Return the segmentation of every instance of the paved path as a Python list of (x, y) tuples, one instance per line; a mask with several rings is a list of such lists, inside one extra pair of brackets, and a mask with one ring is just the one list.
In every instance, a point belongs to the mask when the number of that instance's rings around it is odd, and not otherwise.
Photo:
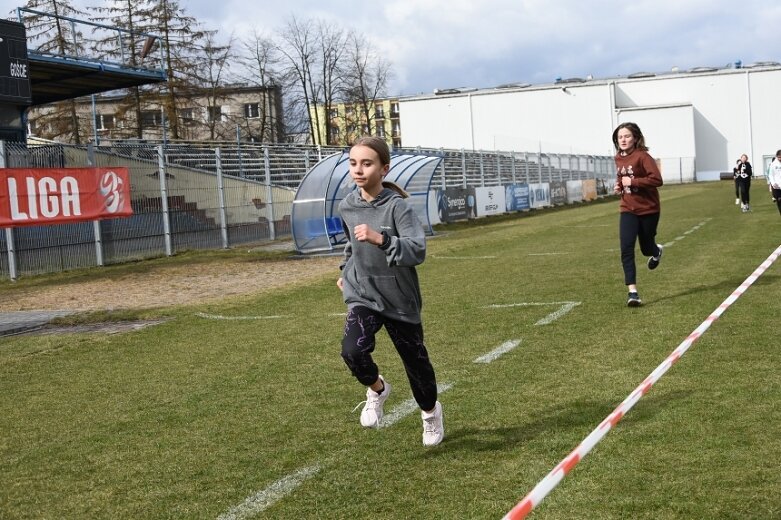
[(32, 311), (22, 311), (0, 312), (0, 337), (26, 332), (40, 328), (44, 326), (50, 321), (55, 318), (65, 316), (73, 313), (75, 311), (63, 310), (34, 310)]

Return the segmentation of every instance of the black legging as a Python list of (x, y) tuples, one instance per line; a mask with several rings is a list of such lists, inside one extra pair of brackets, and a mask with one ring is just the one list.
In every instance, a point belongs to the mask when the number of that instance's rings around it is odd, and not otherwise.
[(427, 352), (424, 342), (422, 325), (394, 320), (362, 306), (357, 306), (349, 309), (345, 324), (342, 345), (342, 357), (354, 376), (365, 386), (371, 386), (377, 379), (380, 372), (371, 355), (375, 347), (375, 336), (384, 325), (404, 365), (414, 399), (422, 410), (430, 410), (435, 407), (437, 399), (437, 389), (435, 373)]
[(658, 256), (659, 252), (655, 239), (660, 213), (645, 215), (637, 215), (623, 211), (620, 215), (619, 228), (621, 259), (625, 280), (625, 285), (631, 285), (636, 283), (635, 246), (636, 241), (639, 241), (641, 251), (644, 256)]
[(740, 195), (741, 203), (747, 205), (749, 204), (749, 193), (751, 181), (749, 177), (745, 179), (738, 179), (738, 186)]
[(772, 197), (774, 198), (780, 214), (781, 214), (781, 189), (778, 189), (772, 188)]

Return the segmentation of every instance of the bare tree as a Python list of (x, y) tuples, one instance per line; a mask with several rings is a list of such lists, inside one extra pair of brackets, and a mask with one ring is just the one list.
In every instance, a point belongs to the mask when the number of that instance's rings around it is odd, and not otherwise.
[(384, 96), (390, 75), (391, 68), (389, 62), (379, 55), (363, 35), (352, 31), (349, 36), (347, 53), (349, 62), (345, 70), (345, 101), (356, 105), (361, 113), (361, 119), (366, 126), (366, 133), (372, 135), (376, 134), (375, 115), (374, 107), (376, 100)]
[(284, 71), (284, 75), (289, 80), (291, 85), (297, 86), (298, 90), (289, 101), (291, 105), (287, 111), (290, 115), (301, 114), (302, 109), (306, 111), (309, 132), (313, 142), (319, 143), (324, 142), (321, 138), (318, 108), (321, 96), (320, 88), (316, 84), (313, 75), (313, 71), (317, 64), (316, 45), (316, 36), (314, 24), (311, 20), (300, 20), (292, 15), (280, 33), (281, 43), (278, 48), (280, 53), (284, 56), (287, 66)]
[(241, 122), (250, 140), (273, 141), (278, 134), (279, 121), (278, 106), (275, 102), (277, 96), (284, 95), (284, 91), (280, 89), (274, 89), (275, 95), (270, 95), (270, 90), (279, 87), (279, 78), (283, 75), (278, 71), (281, 61), (281, 57), (275, 42), (255, 29), (251, 36), (242, 40), (243, 54), (240, 61), (244, 67), (244, 73), (239, 77), (247, 83), (260, 87), (263, 92), (263, 105), (259, 115), (260, 120), (257, 126), (251, 125), (248, 117), (244, 117)]
[(226, 90), (226, 81), (229, 71), (229, 63), (234, 57), (233, 53), (234, 39), (232, 35), (226, 44), (217, 44), (214, 32), (207, 32), (204, 37), (205, 42), (199, 68), (197, 67), (196, 77), (198, 85), (206, 103), (207, 114), (206, 123), (209, 133), (209, 138), (213, 140), (218, 137), (225, 138), (225, 128), (222, 124), (224, 116), (222, 108), (223, 103), (228, 97)]
[(344, 64), (343, 58), (347, 39), (343, 30), (329, 25), (320, 20), (317, 31), (317, 38), (320, 54), (320, 75), (317, 79), (321, 86), (322, 101), (325, 117), (325, 136), (327, 144), (337, 144), (332, 131), (333, 127), (338, 129), (338, 122), (332, 118), (333, 107), (343, 91), (343, 79), (342, 68)]

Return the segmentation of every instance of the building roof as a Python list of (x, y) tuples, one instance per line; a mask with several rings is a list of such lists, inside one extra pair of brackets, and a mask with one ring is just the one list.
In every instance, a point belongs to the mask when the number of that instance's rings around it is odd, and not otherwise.
[(695, 75), (713, 74), (718, 75), (739, 73), (751, 70), (781, 70), (781, 63), (773, 61), (766, 61), (748, 64), (744, 65), (739, 61), (724, 67), (696, 67), (686, 70), (679, 70), (677, 66), (666, 72), (646, 72), (642, 71), (629, 74), (602, 78), (585, 77), (557, 78), (552, 82), (536, 84), (523, 82), (509, 83), (487, 88), (464, 87), (435, 89), (430, 95), (426, 93), (400, 97), (404, 100), (418, 100), (452, 96), (462, 96), (466, 94), (479, 95), (501, 92), (573, 87), (582, 85), (587, 86), (629, 81), (642, 81), (697, 76)]
[(28, 52), (28, 58), (33, 106), (124, 88), (166, 81), (165, 71), (134, 68), (90, 60)]

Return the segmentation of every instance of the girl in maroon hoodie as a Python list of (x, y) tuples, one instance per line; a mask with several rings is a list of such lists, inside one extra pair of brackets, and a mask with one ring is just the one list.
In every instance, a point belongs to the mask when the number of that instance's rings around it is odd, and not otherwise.
[(639, 306), (643, 303), (639, 296), (636, 283), (635, 244), (639, 241), (641, 251), (644, 256), (649, 257), (647, 265), (652, 271), (660, 264), (663, 246), (656, 243), (655, 238), (660, 215), (660, 202), (657, 188), (663, 184), (662, 177), (654, 159), (648, 154), (643, 135), (639, 127), (634, 123), (622, 123), (614, 131), (612, 137), (617, 152), (615, 159), (617, 173), (614, 193), (621, 194), (619, 227), (621, 258), (625, 281), (628, 291), (627, 304), (630, 308)]

